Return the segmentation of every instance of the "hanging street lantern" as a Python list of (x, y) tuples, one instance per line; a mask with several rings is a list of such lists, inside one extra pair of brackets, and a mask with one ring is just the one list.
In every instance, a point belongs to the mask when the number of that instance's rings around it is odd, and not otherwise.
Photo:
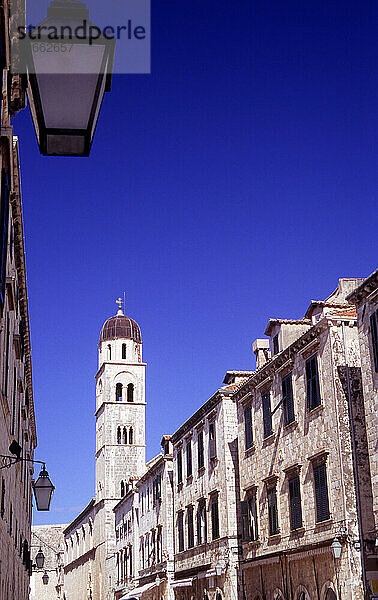
[(34, 484), (33, 487), (36, 503), (36, 507), (38, 511), (48, 511), (50, 507), (51, 500), (53, 492), (55, 488), (51, 481), (44, 465), (43, 465), (42, 469), (37, 480)]
[(342, 545), (338, 539), (336, 538), (335, 538), (331, 545), (331, 548), (333, 555), (336, 560), (340, 559), (342, 550)]
[(49, 581), (49, 577), (46, 571), (45, 571), (42, 577), (42, 581), (44, 585), (47, 585)]
[(25, 59), (27, 64), (28, 98), (40, 152), (44, 155), (77, 156), (89, 156), (103, 99), (105, 92), (110, 92), (115, 46), (115, 38), (110, 36), (106, 29), (103, 31), (89, 20), (89, 13), (84, 3), (78, 0), (53, 0), (47, 11), (47, 18), (34, 28), (25, 33), (24, 45)]
[(35, 562), (38, 569), (42, 569), (44, 565), (45, 557), (43, 553), (41, 548), (39, 548), (39, 550), (35, 557)]

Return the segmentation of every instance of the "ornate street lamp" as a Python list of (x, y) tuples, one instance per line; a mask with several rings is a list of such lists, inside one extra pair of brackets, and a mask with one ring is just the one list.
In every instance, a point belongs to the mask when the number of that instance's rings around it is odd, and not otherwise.
[[(28, 98), (39, 147), (42, 154), (47, 155), (74, 156), (89, 156), (102, 103), (105, 92), (110, 92), (115, 46), (115, 39), (108, 36), (107, 31), (103, 32), (88, 19), (89, 13), (84, 3), (78, 0), (53, 0), (47, 11), (47, 18), (25, 36), (24, 45), (27, 63), (28, 83)], [(51, 39), (49, 32), (57, 30), (57, 38)]]
[(38, 569), (42, 569), (44, 565), (45, 557), (43, 553), (41, 548), (39, 548), (39, 550), (35, 557), (35, 559), (36, 565)]
[(33, 488), (36, 502), (36, 506), (38, 511), (47, 511), (50, 509), (50, 505), (53, 492), (55, 488), (50, 479), (47, 471), (44, 464), (36, 482), (34, 483)]
[(338, 560), (339, 558), (340, 560), (342, 549), (342, 545), (338, 539), (336, 538), (335, 538), (331, 545), (331, 549), (333, 554), (334, 559)]
[(44, 585), (47, 585), (49, 581), (49, 577), (46, 571), (45, 571), (42, 577), (42, 581)]

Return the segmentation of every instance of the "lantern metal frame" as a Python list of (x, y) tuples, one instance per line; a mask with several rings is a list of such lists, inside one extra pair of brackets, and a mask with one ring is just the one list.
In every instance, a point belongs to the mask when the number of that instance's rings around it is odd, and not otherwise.
[[(23, 462), (29, 462), (35, 464), (41, 464), (42, 468), (39, 477), (44, 476), (48, 476), (45, 462), (32, 459), (24, 458), (20, 456), (21, 448), (17, 442), (12, 442), (9, 450), (14, 452), (13, 456), (7, 455), (0, 455), (0, 470), (3, 469), (10, 468), (10, 467)], [(36, 494), (35, 482), (32, 483), (36, 504), (37, 511), (48, 511), (50, 507), (51, 500), (55, 487), (49, 479), (51, 486), (51, 493), (48, 508), (43, 509), (38, 507), (38, 500)]]
[[(116, 42), (115, 38), (108, 38), (102, 35), (94, 40), (93, 45), (104, 46), (104, 51), (91, 106), (86, 128), (82, 129), (60, 128), (47, 127), (46, 124), (38, 81), (38, 73), (35, 67), (32, 52), (32, 44), (47, 44), (52, 45), (52, 41), (46, 36), (40, 35), (37, 42), (31, 38), (25, 46), (27, 70), (27, 93), (31, 112), (40, 152), (46, 156), (64, 156), (89, 157), (105, 93), (111, 91), (112, 75)], [(48, 151), (48, 136), (61, 136), (80, 137), (84, 139), (84, 148), (80, 151), (54, 152)], [(58, 44), (68, 44), (76, 46), (84, 45), (90, 45), (87, 38), (81, 39), (60, 39)], [(92, 23), (88, 19), (88, 24)], [(102, 89), (104, 90), (101, 98)]]

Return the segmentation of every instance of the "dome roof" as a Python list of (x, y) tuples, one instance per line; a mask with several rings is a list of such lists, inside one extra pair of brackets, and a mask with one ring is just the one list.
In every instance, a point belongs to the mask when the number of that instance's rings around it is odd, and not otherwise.
[(141, 343), (141, 334), (139, 326), (134, 320), (122, 314), (118, 314), (110, 318), (103, 325), (100, 335), (100, 343), (108, 340), (112, 340), (120, 338), (131, 339), (136, 342)]

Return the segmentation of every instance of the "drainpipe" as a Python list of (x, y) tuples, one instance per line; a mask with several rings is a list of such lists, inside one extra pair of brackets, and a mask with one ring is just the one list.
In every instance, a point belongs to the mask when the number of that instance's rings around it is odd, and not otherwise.
[(363, 537), (362, 516), (361, 505), (360, 488), (358, 474), (357, 456), (354, 423), (351, 396), (351, 387), (349, 369), (346, 342), (345, 325), (344, 321), (342, 324), (343, 340), (347, 385), (348, 407), (351, 435), (351, 441), (353, 464), (353, 470), (356, 493), (357, 519), (358, 523), (360, 549), (361, 555), (362, 579), (363, 585), (364, 599), (368, 600), (370, 593), (368, 596), (368, 590), (366, 574), (366, 567), (364, 541)]

